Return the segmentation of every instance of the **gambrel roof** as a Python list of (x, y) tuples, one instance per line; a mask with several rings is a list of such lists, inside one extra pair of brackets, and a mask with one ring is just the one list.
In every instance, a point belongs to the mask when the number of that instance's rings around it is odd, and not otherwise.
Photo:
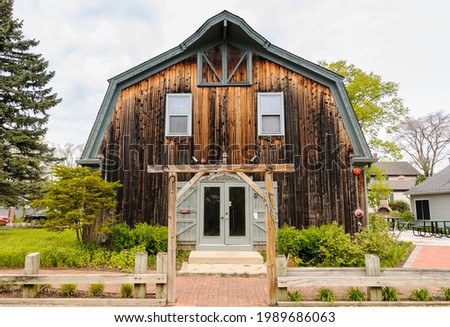
[(419, 195), (442, 194), (446, 194), (450, 193), (450, 166), (448, 166), (442, 170), (438, 173), (428, 178), (424, 181), (406, 192), (406, 194), (411, 195)]
[(119, 95), (122, 90), (189, 57), (219, 41), (225, 38), (239, 44), (243, 44), (254, 53), (328, 87), (331, 91), (343, 121), (356, 155), (352, 162), (369, 163), (376, 161), (372, 156), (346, 92), (342, 76), (280, 48), (272, 44), (254, 30), (241, 18), (227, 11), (224, 11), (209, 19), (192, 35), (179, 45), (110, 79), (108, 88), (84, 149), (82, 156), (78, 163), (85, 165), (95, 165), (99, 164), (98, 153), (105, 132), (110, 122)]

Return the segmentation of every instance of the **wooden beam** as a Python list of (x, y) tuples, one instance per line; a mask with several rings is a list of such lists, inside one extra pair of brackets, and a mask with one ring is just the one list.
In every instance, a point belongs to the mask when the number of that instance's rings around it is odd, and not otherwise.
[(237, 172), (236, 174), (248, 184), (257, 194), (263, 198), (264, 198), (264, 191), (252, 180), (244, 173), (242, 172)]
[(178, 190), (176, 197), (177, 201), (181, 200), (180, 199), (189, 189), (191, 187), (206, 173), (202, 171), (203, 172), (198, 172), (188, 183), (187, 182), (179, 192)]
[(149, 173), (197, 173), (201, 172), (206, 173), (206, 172), (211, 173), (239, 172), (250, 173), (262, 173), (268, 171), (276, 172), (289, 173), (294, 172), (295, 170), (294, 164), (258, 164), (254, 165), (250, 164), (230, 164), (228, 165), (149, 165), (147, 171)]
[(169, 172), (168, 191), (168, 256), (167, 279), (167, 303), (175, 303), (176, 299), (176, 279), (176, 242), (177, 238), (176, 231), (177, 191), (177, 172)]
[(28, 285), (47, 284), (123, 284), (127, 283), (132, 284), (151, 284), (156, 283), (163, 284), (167, 282), (167, 278), (165, 274), (131, 274), (115, 273), (109, 274), (41, 274), (37, 275), (19, 274), (14, 274), (0, 275), (0, 283), (11, 284), (24, 284)]
[(267, 194), (265, 198), (266, 228), (266, 263), (267, 267), (268, 289), (268, 306), (275, 306), (277, 303), (276, 293), (277, 287), (275, 247), (276, 247), (276, 231), (274, 211), (273, 177), (272, 171), (265, 171), (265, 187)]

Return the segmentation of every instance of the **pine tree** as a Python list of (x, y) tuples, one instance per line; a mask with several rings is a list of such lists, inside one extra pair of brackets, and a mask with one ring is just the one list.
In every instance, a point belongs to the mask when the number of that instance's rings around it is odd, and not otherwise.
[(0, 1), (0, 161), (0, 205), (16, 205), (35, 193), (40, 187), (45, 177), (44, 173), (47, 165), (55, 160), (52, 149), (43, 141), (47, 130), (45, 126), (49, 117), (48, 110), (56, 105), (61, 101), (48, 85), (55, 73), (47, 71), (48, 63), (42, 56), (30, 51), (40, 43), (33, 39), (25, 39), (22, 30), (22, 21), (13, 18), (13, 0), (8, 0)]

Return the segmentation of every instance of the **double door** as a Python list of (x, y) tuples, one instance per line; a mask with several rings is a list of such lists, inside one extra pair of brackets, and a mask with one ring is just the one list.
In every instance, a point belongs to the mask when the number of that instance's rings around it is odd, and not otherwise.
[(242, 183), (202, 183), (201, 187), (200, 202), (201, 206), (200, 215), (200, 234), (199, 245), (207, 248), (210, 244), (213, 248), (221, 245), (225, 246), (230, 245), (250, 245), (249, 228), (249, 207), (248, 202), (249, 191), (247, 186)]

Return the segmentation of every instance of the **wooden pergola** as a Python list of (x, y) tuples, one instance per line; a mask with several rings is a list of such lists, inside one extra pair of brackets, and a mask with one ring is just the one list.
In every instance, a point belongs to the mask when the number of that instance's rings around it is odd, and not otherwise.
[[(191, 187), (206, 173), (235, 173), (243, 180), (260, 196), (264, 199), (265, 209), (266, 239), (266, 260), (268, 283), (268, 305), (276, 305), (276, 268), (275, 264), (276, 248), (276, 235), (274, 199), (273, 188), (273, 173), (291, 173), (295, 171), (294, 164), (228, 164), (226, 165), (152, 165), (148, 166), (148, 173), (164, 173), (168, 174), (168, 249), (167, 285), (168, 291), (167, 299), (169, 303), (174, 303), (176, 299), (176, 285), (175, 281), (176, 275), (176, 249), (177, 243), (176, 224), (177, 202), (181, 197)], [(194, 177), (177, 193), (177, 173), (195, 173)], [(264, 191), (246, 175), (252, 173), (264, 173), (265, 187)]]

